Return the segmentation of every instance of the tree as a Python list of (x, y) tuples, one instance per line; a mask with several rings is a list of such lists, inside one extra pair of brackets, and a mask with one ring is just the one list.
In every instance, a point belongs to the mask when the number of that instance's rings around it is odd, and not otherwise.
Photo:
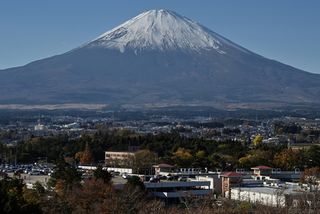
[(114, 206), (112, 204), (117, 202), (116, 198), (116, 194), (114, 190), (111, 185), (105, 183), (100, 179), (98, 180), (93, 179), (89, 180), (85, 180), (83, 184), (72, 189), (66, 196), (65, 200), (72, 209), (72, 213), (107, 213), (102, 211), (106, 207)]
[(320, 201), (320, 193), (319, 189), (320, 181), (320, 167), (315, 167), (307, 169), (302, 173), (301, 179), (300, 179), (302, 183), (306, 183), (309, 186), (311, 194), (308, 196), (307, 194), (307, 199), (304, 200), (307, 201), (311, 201), (312, 208), (313, 208), (315, 213), (319, 213)]
[(306, 150), (304, 156), (305, 154), (306, 159), (307, 159), (305, 163), (306, 163), (307, 167), (313, 167), (320, 166), (320, 146), (312, 145), (314, 146), (312, 146), (308, 149)]
[(152, 165), (156, 164), (157, 160), (157, 156), (156, 153), (152, 152), (149, 150), (140, 150), (136, 152), (134, 156), (133, 167), (138, 173), (145, 173), (148, 171), (150, 172)]
[(40, 206), (43, 199), (44, 198), (46, 197), (46, 193), (47, 193), (45, 189), (40, 182), (39, 183), (38, 181), (33, 184), (33, 188), (31, 189), (27, 189), (25, 186), (23, 189), (23, 198), (30, 204), (36, 205)]
[(128, 178), (127, 181), (126, 186), (129, 187), (135, 187), (133, 188), (137, 187), (141, 190), (144, 190), (145, 188), (144, 184), (138, 176), (132, 176)]
[(251, 151), (243, 157), (242, 156), (239, 160), (239, 165), (242, 167), (246, 168), (250, 168), (257, 165), (270, 165), (272, 164), (271, 160), (273, 160), (273, 156), (272, 152), (258, 149), (258, 150), (256, 149)]
[(208, 159), (205, 151), (204, 150), (200, 150), (196, 152), (194, 160), (192, 163), (192, 167), (202, 168), (206, 168), (209, 167), (210, 163)]
[(28, 201), (23, 197), (23, 192), (25, 185), (24, 185), (22, 180), (18, 179), (6, 178), (0, 180), (0, 209), (1, 213), (41, 213), (40, 209), (39, 204)]
[(256, 135), (253, 141), (254, 146), (256, 146), (262, 143), (263, 139), (263, 137), (259, 134), (257, 135)]
[(203, 159), (201, 158), (205, 158), (206, 154), (205, 151), (201, 150), (199, 150), (196, 154), (196, 158)]
[(83, 156), (83, 151), (80, 151), (76, 153), (74, 157), (74, 159), (78, 162), (76, 163), (81, 163), (81, 160)]
[(64, 160), (60, 160), (57, 164), (57, 165), (48, 182), (48, 186), (54, 187), (59, 186), (59, 187), (63, 192), (68, 190), (68, 189), (72, 188), (73, 185), (79, 185), (79, 184), (81, 180), (81, 173), (77, 171), (77, 170), (74, 166), (67, 164)]
[(184, 148), (178, 148), (176, 152), (173, 153), (172, 159), (178, 166), (182, 167), (186, 167), (190, 166), (193, 160), (193, 157), (190, 151)]
[(313, 188), (317, 188), (317, 187), (320, 183), (320, 167), (312, 167), (314, 168), (305, 169), (301, 176), (301, 182), (305, 183), (309, 185), (311, 189)]
[(91, 149), (87, 141), (86, 145), (85, 150), (84, 150), (80, 159), (80, 164), (92, 164), (93, 160)]
[(96, 170), (95, 170), (93, 174), (95, 179), (97, 180), (101, 179), (104, 183), (109, 183), (111, 181), (112, 177), (112, 175), (106, 170), (101, 167), (103, 166), (98, 166)]
[(274, 164), (280, 168), (287, 170), (291, 170), (297, 167), (298, 168), (302, 168), (304, 165), (304, 161), (303, 152), (299, 150), (294, 150), (290, 148), (291, 149), (285, 149), (280, 152), (281, 153), (276, 154), (274, 160)]

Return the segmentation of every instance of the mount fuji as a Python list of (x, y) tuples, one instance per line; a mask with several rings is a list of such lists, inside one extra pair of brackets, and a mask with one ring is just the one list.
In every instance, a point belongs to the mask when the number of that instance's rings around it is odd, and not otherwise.
[(60, 104), (71, 103), (137, 105), (143, 106), (154, 105), (191, 105), (212, 106), (223, 103), (228, 104), (273, 105), (320, 104), (320, 75), (306, 72), (270, 59), (265, 58), (246, 49), (234, 43), (203, 26), (170, 10), (149, 10), (110, 30), (93, 40), (77, 48), (65, 53), (33, 62), (24, 66), (7, 69), (0, 71), (0, 104)]

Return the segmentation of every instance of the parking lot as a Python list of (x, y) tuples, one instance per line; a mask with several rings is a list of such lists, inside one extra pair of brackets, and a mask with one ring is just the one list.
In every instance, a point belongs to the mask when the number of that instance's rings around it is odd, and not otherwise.
[[(32, 169), (33, 168), (29, 167), (30, 170), (26, 174), (24, 171), (26, 170), (22, 170), (18, 168), (15, 169), (16, 173), (15, 173), (11, 171), (15, 171), (13, 169), (6, 167), (8, 168), (4, 168), (0, 171), (7, 171), (2, 173), (4, 173), (13, 178), (14, 177), (22, 179), (27, 186), (27, 188), (32, 188), (32, 184), (36, 183), (34, 182), (39, 182), (43, 185), (45, 186), (49, 180), (50, 178), (50, 176), (46, 174), (33, 173), (36, 172), (41, 172), (39, 171), (32, 171)], [(123, 188), (123, 185), (128, 181), (125, 179), (120, 175), (114, 175), (112, 178), (112, 182), (115, 187), (121, 189)], [(93, 175), (90, 172), (91, 176), (88, 177), (90, 177)], [(10, 173), (9, 171), (10, 169)]]
[[(32, 184), (38, 181), (39, 182), (42, 184), (46, 184), (48, 181), (50, 176), (46, 175), (32, 175), (24, 173), (21, 173), (20, 176), (15, 176), (15, 177), (23, 179), (26, 184), (28, 183)], [(14, 173), (8, 173), (9, 178), (10, 177), (14, 177)]]

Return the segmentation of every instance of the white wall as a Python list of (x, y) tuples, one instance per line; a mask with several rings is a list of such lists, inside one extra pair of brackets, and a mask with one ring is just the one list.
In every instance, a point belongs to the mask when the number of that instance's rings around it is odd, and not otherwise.
[[(252, 202), (253, 203), (257, 203), (264, 204), (264, 205), (276, 207), (277, 206), (285, 206), (285, 196), (283, 195), (277, 195), (276, 193), (272, 194), (265, 193), (259, 192), (249, 191), (233, 188), (235, 189), (231, 189), (231, 199), (235, 200)], [(229, 195), (227, 191), (226, 195)]]

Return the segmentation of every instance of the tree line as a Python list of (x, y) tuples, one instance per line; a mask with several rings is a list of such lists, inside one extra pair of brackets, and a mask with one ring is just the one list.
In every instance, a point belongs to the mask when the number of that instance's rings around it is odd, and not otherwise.
[[(237, 168), (243, 168), (247, 169), (257, 165), (266, 165), (287, 170), (292, 170), (295, 168), (303, 169), (317, 166), (320, 166), (320, 147), (315, 145), (305, 149), (292, 149), (287, 147), (287, 145), (263, 144), (259, 143), (249, 146), (242, 142), (229, 140), (219, 142), (202, 138), (188, 138), (181, 136), (175, 130), (170, 133), (161, 133), (156, 135), (150, 134), (138, 134), (128, 130), (123, 129), (119, 130), (112, 130), (105, 127), (99, 127), (95, 133), (83, 133), (79, 139), (69, 139), (67, 135), (61, 135), (45, 137), (34, 137), (22, 142), (18, 143), (16, 150), (17, 154), (17, 159), (19, 163), (33, 163), (39, 160), (39, 157), (45, 158), (49, 162), (55, 162), (62, 158), (66, 159), (73, 163), (84, 163), (88, 164), (95, 163), (104, 162), (105, 155), (104, 151), (126, 151), (131, 146), (139, 146), (141, 150), (149, 151), (152, 154), (156, 154), (158, 162), (163, 162), (175, 165), (179, 167), (188, 167), (207, 168), (211, 170), (218, 168), (224, 170), (233, 170)], [(7, 149), (4, 145), (0, 145), (0, 149), (2, 153)]]

